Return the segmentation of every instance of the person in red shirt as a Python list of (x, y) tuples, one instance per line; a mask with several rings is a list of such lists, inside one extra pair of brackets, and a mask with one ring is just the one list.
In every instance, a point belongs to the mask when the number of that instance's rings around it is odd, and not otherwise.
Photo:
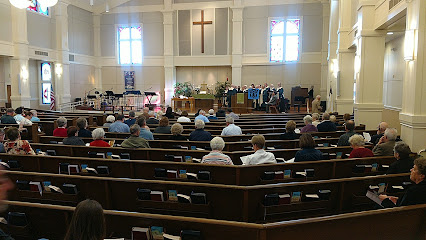
[(58, 128), (54, 129), (53, 134), (53, 136), (60, 137), (67, 137), (67, 128), (66, 130), (67, 124), (67, 119), (63, 117), (59, 117), (57, 120), (57, 122)]
[(365, 142), (364, 141), (364, 137), (360, 135), (356, 134), (349, 138), (349, 142), (351, 146), (353, 149), (351, 153), (350, 154), (349, 158), (359, 158), (370, 157), (374, 157), (374, 156), (373, 152), (369, 149), (364, 147)]
[(109, 143), (108, 143), (104, 141), (103, 140), (105, 133), (103, 129), (104, 128), (97, 128), (92, 132), (92, 136), (94, 140), (90, 144), (90, 146), (105, 147), (110, 147)]

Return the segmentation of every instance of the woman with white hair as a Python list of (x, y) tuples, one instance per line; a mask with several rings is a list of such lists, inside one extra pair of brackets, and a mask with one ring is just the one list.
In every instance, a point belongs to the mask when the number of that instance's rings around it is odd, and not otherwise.
[(226, 165), (233, 165), (233, 163), (229, 156), (226, 155), (222, 153), (223, 147), (224, 149), (225, 144), (224, 140), (220, 137), (214, 137), (210, 142), (210, 146), (212, 150), (209, 154), (204, 156), (202, 159), (201, 163), (211, 164)]
[(183, 127), (180, 123), (176, 123), (172, 125), (171, 129), (172, 137), (171, 135), (170, 140), (181, 140), (185, 141), (188, 140), (187, 137), (182, 135), (183, 131), (184, 131)]
[(67, 124), (67, 119), (63, 117), (59, 117), (56, 121), (58, 126), (53, 132), (53, 136), (62, 137), (66, 138), (67, 136), (67, 128), (66, 130)]
[(321, 123), (320, 118), (320, 114), (318, 113), (313, 113), (312, 116), (312, 124), (316, 127)]
[(302, 133), (311, 132), (316, 132), (318, 131), (316, 127), (312, 123), (313, 120), (311, 116), (310, 115), (306, 115), (303, 119), (306, 126), (302, 128), (300, 132)]
[(351, 153), (350, 154), (349, 158), (359, 158), (370, 157), (374, 157), (374, 156), (373, 152), (369, 149), (364, 147), (365, 142), (364, 137), (358, 134), (355, 134), (349, 138), (349, 142), (351, 146), (353, 149)]
[(92, 132), (92, 136), (94, 140), (90, 144), (90, 146), (105, 147), (110, 147), (109, 143), (103, 141), (105, 133), (106, 132), (102, 129), (104, 128), (97, 128)]
[(113, 115), (109, 115), (108, 117), (107, 115), (106, 121), (107, 122), (103, 124), (103, 127), (107, 127), (109, 128), (111, 124), (115, 122), (115, 116)]
[(205, 124), (204, 121), (200, 120), (196, 120), (195, 123), (195, 130), (190, 134), (189, 139), (191, 141), (210, 141), (212, 138), (211, 134), (207, 131), (204, 131)]
[(211, 120), (217, 120), (218, 119), (215, 115), (214, 109), (210, 109), (208, 112), (209, 114), (208, 119)]

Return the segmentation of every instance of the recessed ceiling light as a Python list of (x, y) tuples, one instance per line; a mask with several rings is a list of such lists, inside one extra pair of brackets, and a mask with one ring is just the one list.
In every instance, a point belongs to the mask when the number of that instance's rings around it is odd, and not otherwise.
[(387, 35), (393, 35), (395, 33), (391, 32), (387, 32)]

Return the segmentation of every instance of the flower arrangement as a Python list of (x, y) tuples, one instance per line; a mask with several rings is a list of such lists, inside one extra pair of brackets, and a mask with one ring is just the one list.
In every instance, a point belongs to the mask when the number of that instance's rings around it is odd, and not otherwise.
[(188, 82), (183, 82), (185, 83), (176, 83), (174, 87), (174, 96), (177, 97), (181, 96), (182, 95), (186, 97), (191, 97), (192, 95), (193, 89), (192, 84)]
[(226, 87), (229, 87), (231, 84), (227, 81), (225, 82), (216, 82), (215, 91), (215, 98), (219, 99), (222, 98), (224, 93), (225, 93)]

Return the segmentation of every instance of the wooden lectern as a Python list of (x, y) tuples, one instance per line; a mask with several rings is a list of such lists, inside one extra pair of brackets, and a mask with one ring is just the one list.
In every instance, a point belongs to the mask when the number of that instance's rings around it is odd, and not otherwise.
[(239, 114), (242, 113), (252, 113), (253, 109), (253, 101), (251, 98), (249, 101), (248, 97), (248, 93), (237, 93), (236, 95), (232, 95), (231, 100), (231, 108), (233, 111), (234, 112)]

